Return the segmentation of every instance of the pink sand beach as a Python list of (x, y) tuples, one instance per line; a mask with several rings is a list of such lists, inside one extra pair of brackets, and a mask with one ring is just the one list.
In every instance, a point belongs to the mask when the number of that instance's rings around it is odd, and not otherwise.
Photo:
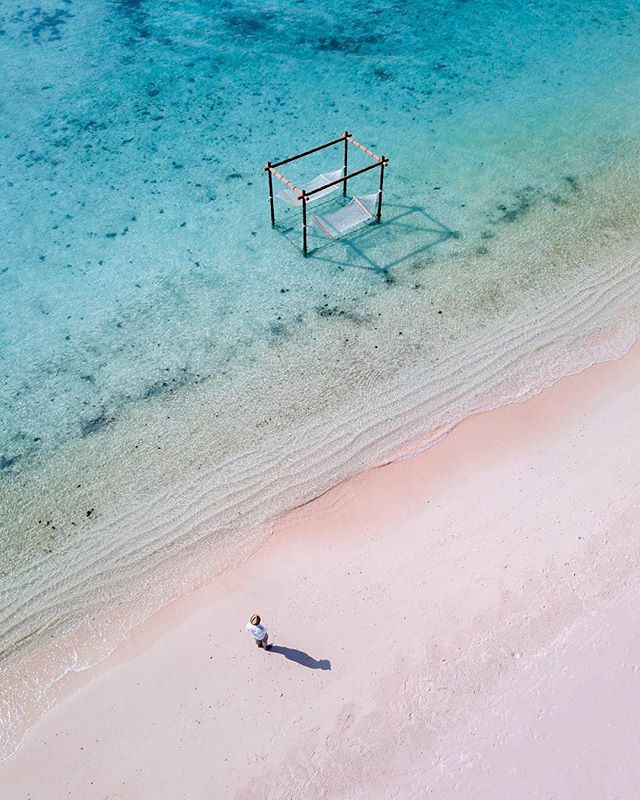
[[(107, 661), (73, 678), (64, 698), (34, 724), (16, 755), (0, 766), (0, 796), (6, 800), (160, 800), (232, 798), (572, 798), (637, 798), (640, 784), (640, 632), (640, 538), (640, 348), (625, 357), (566, 379), (531, 400), (469, 418), (436, 446), (415, 457), (362, 474), (285, 517), (253, 557), (159, 613), (136, 631)], [(243, 628), (252, 612), (260, 612), (275, 648), (269, 653), (257, 648)]]

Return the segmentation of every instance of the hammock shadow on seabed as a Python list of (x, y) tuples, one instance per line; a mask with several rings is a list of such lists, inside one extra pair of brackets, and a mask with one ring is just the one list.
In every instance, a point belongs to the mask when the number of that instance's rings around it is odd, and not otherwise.
[[(384, 216), (381, 224), (369, 224), (339, 239), (314, 238), (309, 254), (308, 259), (336, 266), (340, 269), (363, 269), (388, 277), (391, 269), (419, 257), (446, 241), (460, 238), (460, 233), (449, 228), (420, 206), (387, 202), (384, 206)], [(278, 225), (281, 233), (297, 247), (299, 237), (298, 228)]]

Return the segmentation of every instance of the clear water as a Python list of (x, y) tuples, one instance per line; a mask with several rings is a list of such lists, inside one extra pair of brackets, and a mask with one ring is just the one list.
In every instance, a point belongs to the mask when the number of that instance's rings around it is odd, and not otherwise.
[[(621, 353), (637, 337), (639, 168), (640, 2), (372, 2), (163, 2), (159, 0), (59, 0), (34, 4), (5, 1), (0, 9), (0, 427), (0, 641), (5, 674), (0, 699), (5, 755), (17, 744), (31, 715), (51, 701), (58, 678), (109, 651), (132, 624), (255, 546), (273, 516), (317, 494), (351, 473), (404, 452), (411, 441), (430, 442), (466, 414), (526, 395), (586, 364)], [(298, 222), (279, 207), (279, 228), (271, 230), (262, 164), (336, 136), (345, 129), (391, 161), (386, 180), (383, 223), (331, 244), (314, 235), (309, 259), (300, 254)], [(342, 165), (338, 148), (286, 170), (295, 182)], [(375, 178), (362, 177), (354, 191), (375, 191)]]

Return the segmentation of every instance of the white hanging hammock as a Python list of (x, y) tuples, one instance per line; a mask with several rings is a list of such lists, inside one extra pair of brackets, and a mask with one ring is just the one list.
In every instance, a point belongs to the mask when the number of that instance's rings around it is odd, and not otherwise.
[(333, 212), (321, 215), (315, 215), (311, 217), (310, 225), (332, 238), (336, 238), (358, 226), (374, 218), (378, 200), (378, 192), (372, 194), (355, 197), (344, 207)]
[[(302, 188), (304, 191), (309, 192), (325, 184), (339, 179), (344, 176), (343, 168), (327, 173), (323, 173), (319, 175)], [(300, 206), (302, 201), (293, 190), (288, 189), (284, 189), (276, 195), (281, 199), (295, 206)], [(318, 192), (307, 199), (308, 203), (315, 201), (337, 190), (342, 186), (337, 184)]]

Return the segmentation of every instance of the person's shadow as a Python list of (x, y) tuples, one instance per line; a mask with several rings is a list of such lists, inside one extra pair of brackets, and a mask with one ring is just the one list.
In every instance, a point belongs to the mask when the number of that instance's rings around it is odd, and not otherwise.
[(282, 655), (286, 658), (308, 668), (312, 669), (331, 670), (331, 663), (329, 659), (316, 660), (308, 654), (299, 650), (274, 644), (270, 649), (270, 653), (277, 653)]

